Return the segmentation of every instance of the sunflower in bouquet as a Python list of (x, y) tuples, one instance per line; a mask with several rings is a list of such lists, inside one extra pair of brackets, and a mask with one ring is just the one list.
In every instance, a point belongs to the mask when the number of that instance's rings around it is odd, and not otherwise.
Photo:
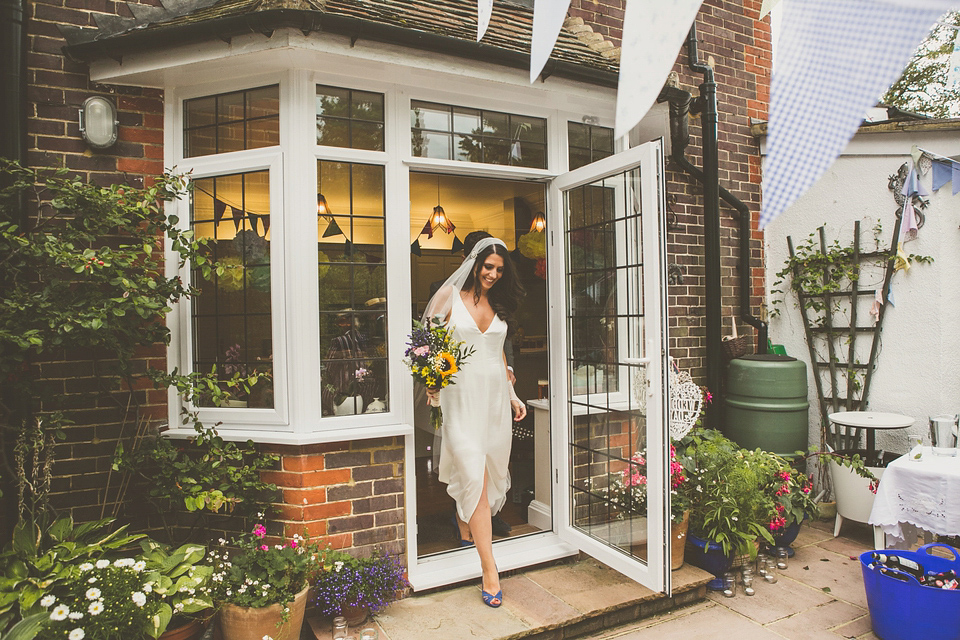
[[(438, 391), (454, 383), (454, 377), (465, 361), (473, 352), (473, 347), (465, 348), (464, 342), (454, 340), (452, 330), (445, 327), (439, 316), (422, 323), (414, 320), (414, 328), (410, 336), (405, 353), (404, 363), (408, 366), (415, 380), (420, 382), (429, 390)], [(442, 424), (442, 411), (438, 399), (430, 397), (431, 415), (431, 425), (438, 430)]]

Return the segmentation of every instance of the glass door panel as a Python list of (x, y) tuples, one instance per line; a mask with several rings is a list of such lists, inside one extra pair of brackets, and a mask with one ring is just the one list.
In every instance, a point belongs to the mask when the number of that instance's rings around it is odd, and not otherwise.
[(566, 424), (561, 440), (557, 479), (566, 495), (560, 532), (563, 538), (656, 591), (669, 591), (668, 501), (666, 421), (664, 415), (665, 289), (661, 280), (665, 250), (662, 223), (662, 152), (658, 141), (605, 159), (556, 179), (554, 188), (564, 216), (566, 361), (564, 365)]

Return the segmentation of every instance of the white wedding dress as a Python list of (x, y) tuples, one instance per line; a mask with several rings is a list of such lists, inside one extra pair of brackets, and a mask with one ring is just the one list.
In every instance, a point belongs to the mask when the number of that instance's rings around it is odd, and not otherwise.
[(454, 498), (460, 519), (468, 523), (479, 502), (483, 486), (484, 469), (487, 474), (487, 495), (492, 514), (498, 513), (504, 504), (510, 484), (508, 465), (512, 441), (512, 414), (503, 351), (508, 325), (496, 314), (486, 332), (481, 332), (458, 294), (454, 294), (448, 324), (453, 327), (453, 339), (465, 341), (465, 348), (473, 345), (474, 351), (455, 375), (455, 383), (442, 390), (440, 396), (443, 419), (439, 466), (439, 480), (447, 484), (447, 493)]

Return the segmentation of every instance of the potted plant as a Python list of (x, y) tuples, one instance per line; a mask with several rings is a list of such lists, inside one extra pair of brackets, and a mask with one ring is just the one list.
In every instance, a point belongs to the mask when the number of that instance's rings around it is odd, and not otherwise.
[(130, 638), (158, 637), (160, 633), (158, 621), (164, 598), (153, 591), (145, 578), (145, 561), (132, 558), (121, 558), (112, 562), (105, 559), (80, 564), (78, 578), (62, 585), (42, 597), (38, 603), (46, 610), (38, 621), (37, 628), (17, 637), (45, 640), (59, 639), (72, 640), (115, 640)]
[(370, 614), (376, 613), (398, 598), (409, 585), (404, 575), (404, 568), (398, 558), (384, 553), (378, 549), (371, 556), (364, 558), (355, 558), (347, 553), (328, 549), (323, 553), (322, 568), (316, 573), (311, 582), (315, 606), (323, 613), (330, 616), (343, 615), (351, 626), (362, 624)]
[[(694, 429), (678, 443), (688, 479), (682, 486), (690, 502), (690, 516), (688, 540), (691, 544), (686, 557), (690, 562), (710, 571), (719, 578), (732, 563), (735, 556), (744, 555), (755, 557), (760, 544), (775, 545), (773, 533), (784, 526), (788, 517), (793, 519), (794, 503), (793, 489), (789, 484), (790, 494), (782, 490), (786, 477), (794, 477), (786, 460), (775, 454), (760, 450), (746, 451), (714, 430)], [(802, 512), (813, 507), (802, 500), (796, 500), (796, 508)], [(719, 589), (722, 585), (716, 579), (708, 586)]]
[(795, 468), (785, 458), (770, 453), (770, 468), (765, 485), (765, 492), (773, 497), (773, 504), (776, 513), (768, 524), (768, 529), (774, 537), (774, 545), (778, 548), (785, 548), (789, 556), (794, 555), (790, 545), (796, 538), (799, 533), (801, 524), (805, 519), (817, 517), (819, 510), (818, 505), (814, 502), (812, 493), (813, 479)]
[[(599, 493), (606, 496), (616, 511), (618, 519), (647, 516), (647, 473), (646, 450), (635, 453), (623, 471), (612, 476), (609, 486), (597, 489)], [(689, 499), (684, 487), (687, 479), (684, 465), (677, 458), (677, 449), (672, 443), (670, 447), (671, 517), (671, 569), (675, 570), (681, 567), (684, 561), (684, 552), (688, 528), (689, 510)], [(640, 557), (646, 557), (646, 539), (644, 535), (643, 540), (631, 544), (631, 552)]]
[(140, 557), (145, 563), (144, 579), (154, 593), (162, 598), (158, 627), (161, 633), (160, 640), (189, 640), (201, 636), (213, 607), (209, 585), (213, 569), (209, 564), (201, 564), (207, 551), (203, 545), (186, 544), (172, 551), (166, 546), (148, 539), (140, 542), (143, 552)]
[(223, 637), (232, 640), (262, 640), (265, 636), (277, 640), (297, 640), (300, 636), (308, 590), (308, 576), (317, 563), (317, 550), (298, 534), (283, 543), (269, 544), (264, 524), (257, 524), (252, 531), (231, 542), (232, 551), (221, 538), (221, 547), (211, 551), (210, 558), (213, 569), (210, 584), (210, 593), (214, 601), (220, 605), (219, 618)]

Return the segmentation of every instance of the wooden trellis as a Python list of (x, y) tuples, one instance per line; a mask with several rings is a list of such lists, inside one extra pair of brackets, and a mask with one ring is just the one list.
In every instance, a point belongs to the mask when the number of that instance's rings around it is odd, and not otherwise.
[[(835, 450), (858, 448), (861, 429), (844, 429), (831, 432), (827, 415), (834, 412), (866, 410), (872, 376), (875, 369), (883, 317), (888, 304), (889, 284), (894, 271), (901, 220), (898, 216), (894, 229), (892, 242), (889, 249), (863, 253), (860, 246), (860, 221), (855, 223), (852, 251), (849, 264), (855, 267), (848, 278), (849, 289), (819, 293), (797, 291), (820, 407), (822, 440)], [(858, 314), (859, 301), (866, 295), (872, 301), (877, 295), (877, 289), (861, 289), (860, 284), (861, 265), (866, 262), (884, 264), (881, 294), (883, 302), (874, 323), (871, 314)], [(871, 340), (868, 362), (857, 363), (857, 340)], [(823, 304), (823, 324), (818, 326), (811, 320), (809, 310), (813, 301)], [(824, 227), (819, 227), (820, 251), (825, 257), (828, 253)], [(824, 260), (823, 281), (825, 285), (830, 281), (830, 269), (841, 267)], [(833, 323), (845, 306), (850, 325), (837, 326)], [(822, 360), (817, 348), (817, 342), (826, 344), (827, 360)], [(796, 258), (792, 238), (788, 236), (787, 240), (791, 259)], [(800, 277), (799, 266), (793, 263), (794, 277), (798, 282)], [(824, 373), (829, 374), (829, 389), (825, 389)], [(857, 377), (862, 371), (863, 377), (862, 385), (857, 385)]]

